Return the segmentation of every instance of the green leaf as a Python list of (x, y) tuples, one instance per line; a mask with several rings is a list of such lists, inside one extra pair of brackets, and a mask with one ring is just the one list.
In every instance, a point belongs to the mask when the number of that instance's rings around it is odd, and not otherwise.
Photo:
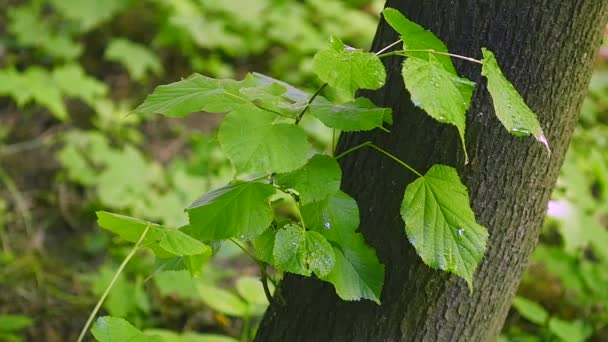
[(294, 102), (305, 103), (310, 99), (310, 95), (303, 91), (287, 83), (280, 80), (275, 79), (269, 76), (254, 72), (252, 75), (260, 85), (268, 85), (277, 84), (281, 86), (287, 90), (282, 95), (282, 96)]
[(249, 237), (263, 233), (269, 226), (273, 218), (273, 212), (269, 203), (269, 198), (275, 193), (275, 189), (271, 185), (255, 182), (241, 182), (222, 187), (211, 191), (194, 202), (187, 210), (193, 235), (198, 239), (208, 241), (224, 239), (234, 237)]
[(105, 52), (104, 57), (105, 58), (111, 61), (115, 61), (124, 65), (133, 79), (138, 80), (143, 80), (148, 72), (157, 75), (162, 74), (162, 66), (158, 57), (150, 50), (146, 46), (132, 42), (123, 38), (114, 38), (110, 43)]
[(488, 90), (492, 98), (496, 115), (504, 127), (512, 134), (518, 136), (525, 136), (532, 135), (550, 151), (549, 144), (544, 134), (536, 115), (527, 105), (521, 96), (514, 87), (507, 79), (502, 72), (493, 53), (489, 50), (483, 48), (482, 75), (486, 77), (488, 82)]
[(329, 240), (341, 245), (352, 240), (351, 235), (356, 231), (359, 226), (359, 210), (355, 200), (343, 192), (339, 191), (318, 202), (311, 203), (302, 207), (301, 209), (304, 220), (308, 228), (319, 232)]
[(374, 250), (367, 245), (362, 235), (358, 233), (350, 233), (347, 240), (343, 240), (340, 247), (333, 246), (335, 258), (335, 264), (331, 272), (327, 275), (320, 278), (331, 283), (335, 288), (337, 294), (344, 300), (353, 300), (368, 299), (380, 304), (380, 298), (384, 280), (384, 266), (379, 261)]
[(465, 137), (464, 137), (466, 121), (465, 115), (469, 107), (471, 98), (476, 83), (474, 83), (465, 78), (461, 78), (443, 68), (438, 59), (430, 54), (427, 59), (415, 58), (407, 58), (403, 65), (402, 73), (406, 88), (410, 93), (412, 102), (422, 109), (439, 122), (452, 124), (457, 127), (466, 157)]
[(255, 87), (251, 87), (241, 88), (239, 92), (245, 98), (253, 103), (258, 107), (272, 112), (285, 117), (295, 119), (300, 112), (305, 108), (306, 103), (296, 103), (290, 102), (287, 98), (283, 96), (287, 90), (284, 85), (274, 82), (269, 84), (262, 84)]
[(129, 5), (129, 1), (119, 0), (104, 0), (90, 1), (68, 0), (51, 0), (52, 5), (64, 16), (79, 23), (83, 31), (88, 31), (102, 22), (109, 19)]
[(173, 331), (160, 329), (146, 329), (144, 333), (151, 335), (156, 335), (162, 338), (164, 342), (239, 342), (238, 340), (231, 337), (217, 334), (201, 334), (189, 332), (179, 334)]
[[(448, 52), (446, 45), (436, 36), (430, 31), (426, 30), (419, 25), (409, 20), (397, 10), (392, 8), (384, 8), (383, 15), (388, 24), (399, 33), (404, 43), (405, 50), (434, 50), (440, 52)], [(435, 55), (440, 65), (451, 74), (456, 75), (456, 71), (449, 56), (441, 55)], [(427, 58), (428, 52), (407, 52), (407, 56), (424, 59)]]
[(551, 332), (555, 335), (559, 337), (561, 341), (566, 342), (583, 342), (587, 340), (593, 333), (593, 328), (586, 322), (581, 320), (577, 320), (572, 322), (563, 320), (554, 317), (550, 319), (548, 327)]
[[(268, 300), (264, 292), (263, 286), (259, 278), (248, 276), (242, 276), (236, 279), (235, 287), (240, 296), (245, 299), (248, 303), (256, 305), (265, 306), (269, 305)], [(273, 290), (272, 285), (273, 284), (269, 284), (271, 292)]]
[(137, 242), (148, 226), (149, 228), (141, 245), (153, 250), (157, 256), (164, 257), (193, 255), (202, 255), (207, 258), (211, 256), (212, 251), (210, 247), (184, 233), (179, 230), (171, 229), (146, 221), (130, 217), (102, 211), (98, 211), (97, 214), (99, 226), (112, 232), (118, 235), (122, 238), (130, 242)]
[(160, 337), (152, 335), (147, 335), (136, 328), (127, 321), (121, 318), (112, 317), (108, 316), (104, 316), (97, 319), (91, 331), (96, 340), (100, 342), (164, 342)]
[(136, 108), (135, 112), (143, 114), (153, 114), (158, 113), (173, 117), (181, 117), (194, 112), (202, 111), (214, 113), (228, 112), (250, 102), (239, 95), (238, 90), (242, 87), (249, 87), (254, 86), (255, 79), (249, 77), (242, 81), (214, 79), (198, 74), (194, 74), (187, 79), (169, 84), (160, 86), (155, 89), (153, 93), (146, 98), (143, 104)]
[(249, 306), (241, 298), (229, 291), (212, 285), (202, 283), (198, 285), (199, 293), (203, 302), (210, 307), (215, 310), (222, 313), (233, 316), (242, 317), (249, 315)]
[(309, 110), (312, 115), (316, 117), (328, 127), (339, 129), (343, 131), (363, 131), (381, 127), (386, 116), (389, 120), (393, 111), (389, 108), (376, 107), (368, 98), (359, 97), (352, 101), (342, 104), (334, 104), (322, 98), (318, 98), (309, 106)]
[(0, 314), (0, 333), (5, 332), (15, 332), (26, 328), (30, 326), (33, 322), (31, 318), (27, 316), (22, 315)]
[(245, 106), (227, 115), (219, 128), (218, 139), (224, 151), (235, 167), (238, 173), (261, 173), (288, 172), (302, 167), (307, 161), (310, 147), (306, 134), (302, 128), (293, 124), (283, 123), (274, 123), (277, 116), (271, 113), (252, 106)]
[(355, 49), (345, 45), (337, 37), (332, 37), (329, 49), (323, 50), (319, 52), (314, 56), (313, 63), (313, 68), (318, 77), (329, 85), (347, 93), (352, 97), (358, 89), (369, 89), (373, 90), (381, 88), (385, 84), (386, 74), (383, 64), (375, 54)]
[(486, 228), (476, 223), (474, 214), (469, 204), (469, 196), (466, 188), (461, 182), (457, 172), (454, 168), (443, 165), (434, 165), (426, 174), (407, 186), (401, 208), (401, 214), (405, 224), (405, 228), (408, 239), (415, 248), (417, 253), (427, 265), (434, 269), (438, 268), (455, 274), (465, 279), (472, 291), (473, 285), (473, 273), (484, 255), (488, 234)]
[(274, 244), (276, 236), (276, 232), (272, 229), (267, 229), (264, 233), (256, 237), (253, 241), (254, 249), (256, 257), (260, 260), (269, 264), (274, 264), (273, 256)]
[(540, 326), (544, 326), (547, 322), (549, 315), (547, 311), (539, 304), (522, 297), (517, 296), (513, 301), (513, 307), (526, 319)]
[(326, 239), (320, 234), (314, 231), (307, 231), (298, 225), (290, 224), (277, 232), (274, 244), (273, 255), (274, 264), (278, 269), (289, 272), (309, 276), (313, 272), (320, 277), (326, 276), (333, 269), (335, 262), (335, 256), (332, 247)]
[(311, 272), (305, 265), (306, 247), (306, 232), (301, 226), (293, 225), (287, 225), (284, 229), (280, 229), (276, 234), (274, 245), (273, 254), (274, 266), (281, 270), (301, 275), (310, 276)]
[(324, 236), (314, 231), (306, 231), (306, 244), (307, 254), (306, 252), (305, 262), (310, 270), (316, 274), (320, 278), (327, 276), (335, 266), (335, 253), (331, 245)]
[(198, 241), (178, 230), (166, 229), (159, 242), (159, 247), (172, 254), (183, 256), (192, 256), (204, 254), (210, 257), (212, 252), (211, 247), (208, 246)]
[(294, 189), (299, 193), (301, 202), (304, 206), (309, 203), (322, 200), (328, 196), (339, 191), (342, 173), (340, 167), (335, 159), (329, 156), (322, 154), (316, 154), (300, 169), (284, 174), (277, 175), (275, 181), (277, 185), (284, 189)]
[(95, 106), (96, 100), (105, 96), (108, 90), (105, 84), (86, 74), (80, 65), (76, 64), (68, 64), (54, 69), (52, 73), (53, 80), (64, 94), (74, 98), (78, 98), (91, 106)]

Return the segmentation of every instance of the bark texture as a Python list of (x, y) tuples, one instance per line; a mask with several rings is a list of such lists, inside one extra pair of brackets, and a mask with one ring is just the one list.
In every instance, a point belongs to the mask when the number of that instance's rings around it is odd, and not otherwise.
[[(266, 312), (255, 341), (493, 341), (498, 336), (530, 254), (536, 245), (547, 204), (566, 151), (590, 77), (608, 14), (608, 0), (410, 0), (389, 0), (387, 5), (398, 9), (411, 19), (429, 29), (445, 41), (451, 52), (481, 58), (481, 46), (494, 51), (503, 70), (538, 116), (552, 148), (551, 156), (532, 138), (513, 138), (497, 121), (478, 65), (455, 61), (459, 73), (479, 83), (467, 119), (466, 143), (471, 163), (463, 165), (463, 156), (456, 129), (452, 126), (438, 124), (412, 105), (403, 87), (400, 74), (401, 60), (398, 56), (385, 59), (389, 79), (385, 88), (370, 95), (376, 105), (393, 107), (395, 122), (390, 133), (373, 132), (342, 135), (340, 142), (340, 151), (369, 139), (423, 172), (436, 162), (456, 166), (470, 193), (471, 203), (479, 223), (489, 228), (488, 250), (476, 273), (472, 296), (463, 280), (425, 266), (406, 239), (399, 209), (405, 186), (413, 180), (413, 175), (389, 159), (371, 150), (356, 152), (340, 161), (344, 170), (343, 189), (358, 201), (361, 213), (361, 230), (387, 268), (381, 306), (370, 302), (344, 302), (337, 297), (332, 286), (313, 279), (288, 275), (281, 286), (288, 306), (273, 305)], [(382, 20), (373, 45), (374, 52), (396, 40), (398, 36)]]

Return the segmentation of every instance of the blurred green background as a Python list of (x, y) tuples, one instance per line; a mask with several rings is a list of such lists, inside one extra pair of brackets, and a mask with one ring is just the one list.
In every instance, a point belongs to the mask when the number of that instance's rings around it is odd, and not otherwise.
[[(76, 0), (0, 1), (0, 341), (59, 341), (74, 340), (93, 306), (131, 245), (96, 227), (94, 211), (105, 209), (176, 226), (186, 221), (182, 209), (201, 194), (230, 180), (233, 172), (213, 139), (218, 117), (195, 115), (180, 120), (128, 115), (156, 85), (173, 82), (194, 72), (222, 78), (240, 78), (250, 71), (261, 72), (309, 90), (319, 85), (311, 70), (312, 56), (335, 34), (351, 46), (369, 48), (383, 2), (358, 0), (147, 0), (137, 1), (115, 0), (84, 1)], [(603, 46), (577, 128), (553, 197), (538, 248), (534, 253), (500, 339), (507, 341), (608, 341), (608, 45)], [(153, 254), (140, 253), (129, 264), (102, 308), (104, 313), (127, 319), (141, 330), (152, 330), (172, 341), (225, 342), (243, 340), (252, 335), (267, 303), (256, 276), (258, 268), (237, 249), (226, 244), (213, 261), (205, 265), (201, 277), (192, 280), (186, 271), (157, 271)], [(330, 136), (311, 121), (305, 128), (320, 147), (327, 144)]]

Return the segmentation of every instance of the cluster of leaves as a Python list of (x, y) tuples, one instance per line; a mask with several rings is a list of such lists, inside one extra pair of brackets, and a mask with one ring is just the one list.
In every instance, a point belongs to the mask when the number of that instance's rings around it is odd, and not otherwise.
[[(458, 128), (464, 147), (465, 114), (469, 106), (474, 83), (457, 75), (446, 47), (438, 38), (392, 9), (385, 9), (384, 16), (400, 35), (405, 49), (384, 54), (374, 54), (349, 47), (333, 37), (328, 48), (316, 54), (313, 63), (314, 70), (325, 84), (312, 95), (283, 82), (258, 74), (250, 74), (241, 81), (210, 78), (197, 74), (178, 82), (158, 87), (135, 111), (142, 114), (160, 113), (172, 117), (182, 117), (194, 112), (227, 113), (219, 127), (218, 142), (236, 171), (235, 179), (227, 185), (208, 192), (186, 208), (190, 223), (177, 229), (167, 229), (149, 222), (102, 212), (98, 213), (99, 225), (131, 241), (152, 249), (157, 257), (169, 259), (195, 274), (202, 264), (197, 261), (210, 257), (211, 248), (194, 252), (196, 246), (215, 245), (224, 240), (245, 242), (253, 248), (240, 246), (261, 266), (263, 286), (267, 286), (266, 265), (272, 265), (277, 271), (317, 277), (332, 284), (340, 297), (346, 300), (368, 299), (379, 303), (384, 275), (383, 266), (358, 232), (359, 218), (357, 203), (340, 189), (341, 171), (337, 159), (364, 147), (370, 147), (396, 160), (420, 178), (406, 187), (401, 211), (409, 240), (427, 265), (451, 272), (465, 279), (472, 291), (473, 274), (484, 253), (487, 237), (487, 230), (477, 223), (470, 207), (467, 189), (461, 182), (455, 169), (444, 165), (435, 165), (424, 175), (369, 141), (338, 156), (312, 153), (304, 130), (298, 125), (305, 114), (309, 113), (329, 128), (341, 131), (371, 130), (393, 122), (391, 109), (377, 107), (366, 98), (353, 98), (358, 89), (379, 89), (384, 85), (386, 74), (380, 57), (397, 54), (406, 55), (402, 74), (413, 101), (437, 121), (453, 124)], [(516, 135), (532, 135), (548, 146), (536, 117), (502, 73), (492, 53), (484, 48), (482, 66), (482, 73), (487, 79), (498, 117), (507, 130)], [(319, 95), (327, 84), (352, 99), (348, 102), (336, 104)], [(181, 237), (164, 244), (170, 231)], [(249, 181), (237, 177), (255, 177)]]

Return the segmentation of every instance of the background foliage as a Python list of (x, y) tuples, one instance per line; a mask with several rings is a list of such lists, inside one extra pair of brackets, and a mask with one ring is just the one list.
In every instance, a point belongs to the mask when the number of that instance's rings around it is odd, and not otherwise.
[[(383, 1), (293, 0), (146, 0), (142, 1), (0, 0), (0, 87), (0, 340), (73, 341), (92, 307), (129, 249), (128, 243), (97, 228), (94, 211), (106, 209), (178, 227), (187, 219), (182, 209), (202, 193), (227, 183), (233, 172), (213, 138), (218, 121), (211, 116), (191, 116), (180, 120), (128, 114), (156, 85), (173, 82), (196, 71), (210, 76), (241, 78), (247, 72), (256, 71), (278, 77), (303, 88), (314, 89), (319, 85), (312, 73), (313, 54), (326, 46), (329, 36), (337, 36), (352, 46), (369, 47)], [(603, 49), (550, 209), (540, 244), (534, 254), (502, 336), (506, 341), (575, 341), (608, 339), (608, 175), (608, 53)], [(152, 254), (142, 253), (132, 260), (104, 305), (105, 313), (129, 320), (136, 327), (176, 341), (232, 341), (250, 336), (267, 303), (257, 278), (257, 268), (237, 249), (225, 244), (219, 251), (219, 258), (205, 265), (201, 275), (193, 280), (186, 271), (158, 272)], [(320, 149), (327, 146), (332, 136), (311, 121), (302, 125)]]

